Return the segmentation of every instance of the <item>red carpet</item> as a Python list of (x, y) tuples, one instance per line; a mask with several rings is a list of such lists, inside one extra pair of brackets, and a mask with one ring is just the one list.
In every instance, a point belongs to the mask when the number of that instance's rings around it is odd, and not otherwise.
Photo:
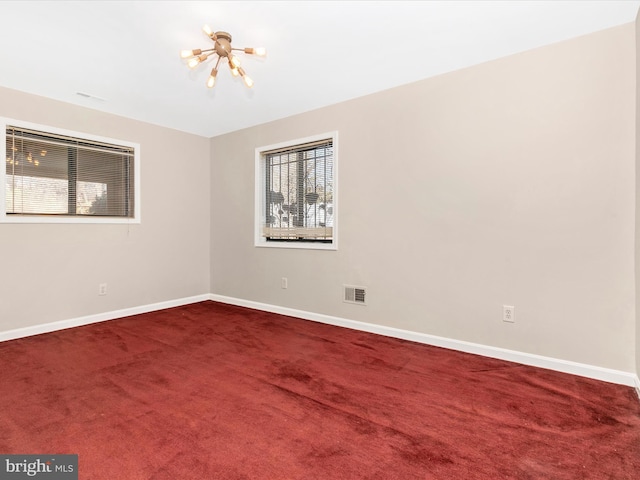
[(616, 479), (640, 479), (640, 402), (632, 388), (267, 313), (210, 302), (205, 302), (8, 342), (0, 343), (0, 454), (79, 454), (80, 480), (187, 479)]

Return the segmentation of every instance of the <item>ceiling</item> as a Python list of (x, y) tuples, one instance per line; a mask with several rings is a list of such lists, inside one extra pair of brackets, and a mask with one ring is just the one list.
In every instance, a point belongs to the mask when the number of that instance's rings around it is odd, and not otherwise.
[[(324, 1), (21, 1), (0, 1), (0, 85), (38, 95), (208, 137), (215, 136), (325, 106), (635, 20), (640, 1)], [(181, 49), (209, 48), (211, 41), (201, 32), (204, 24), (232, 34), (234, 47), (265, 46), (269, 54), (264, 59), (242, 55), (243, 66), (256, 85), (248, 90), (239, 78), (232, 77), (227, 68), (221, 69), (214, 89), (205, 86), (211, 65), (189, 70), (179, 55)]]

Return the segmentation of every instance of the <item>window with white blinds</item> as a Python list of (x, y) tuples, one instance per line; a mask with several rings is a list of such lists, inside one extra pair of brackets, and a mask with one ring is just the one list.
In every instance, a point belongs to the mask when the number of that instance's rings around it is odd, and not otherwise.
[(18, 125), (6, 122), (5, 127), (6, 136), (4, 144), (5, 167), (3, 184), (5, 200), (4, 221), (23, 219), (42, 221), (68, 219), (109, 222), (138, 220), (138, 159), (138, 147), (133, 144), (66, 132), (50, 130), (44, 127)]
[(336, 133), (329, 134), (256, 149), (257, 192), (256, 219), (256, 245), (261, 246), (275, 246), (335, 249), (336, 243), (336, 144)]

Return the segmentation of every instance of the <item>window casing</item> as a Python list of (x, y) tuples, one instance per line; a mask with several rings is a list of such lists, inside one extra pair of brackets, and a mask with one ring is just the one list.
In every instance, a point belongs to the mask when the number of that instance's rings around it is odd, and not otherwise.
[(256, 246), (282, 247), (290, 248), (337, 249), (337, 132), (321, 135), (256, 149), (256, 225), (255, 242)]
[(5, 141), (0, 143), (0, 151), (5, 159), (5, 167), (0, 175), (0, 192), (4, 198), (0, 221), (12, 223), (134, 223), (140, 222), (140, 209), (139, 190), (140, 178), (139, 145), (131, 143), (6, 119), (0, 119), (5, 132)]

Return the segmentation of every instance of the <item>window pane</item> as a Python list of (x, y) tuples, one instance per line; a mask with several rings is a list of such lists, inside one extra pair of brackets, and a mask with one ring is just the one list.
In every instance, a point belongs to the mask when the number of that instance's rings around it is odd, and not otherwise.
[[(96, 198), (100, 197), (93, 209), (77, 211), (77, 214), (112, 216), (131, 216), (133, 212), (132, 190), (129, 186), (133, 176), (132, 165), (128, 157), (119, 154), (79, 150), (78, 154), (77, 167), (77, 205), (80, 206), (80, 202), (85, 202), (85, 196), (88, 196), (90, 202), (94, 202)], [(89, 189), (81, 195), (82, 188)]]
[(97, 142), (93, 143), (82, 138), (69, 137), (15, 127), (6, 127), (6, 213), (11, 214), (53, 214), (75, 216), (89, 215), (119, 217), (134, 217), (134, 165), (133, 148)]
[(107, 200), (107, 183), (89, 182), (78, 181), (78, 185), (76, 201), (76, 213), (84, 215), (108, 215)]
[(264, 212), (265, 216), (263, 234), (267, 241), (305, 241), (331, 243), (333, 239), (334, 210), (333, 199), (333, 149), (331, 139), (311, 146), (303, 145), (265, 155), (265, 185)]
[(7, 210), (14, 213), (33, 214), (66, 214), (68, 211), (68, 181), (42, 177), (16, 176), (11, 177), (6, 176), (6, 198)]

